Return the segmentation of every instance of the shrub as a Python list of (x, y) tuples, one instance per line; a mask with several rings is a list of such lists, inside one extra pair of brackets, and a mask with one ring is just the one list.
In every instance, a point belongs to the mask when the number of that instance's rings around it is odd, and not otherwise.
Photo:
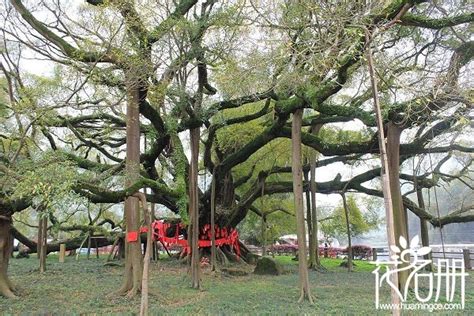
[(296, 253), (298, 249), (298, 245), (294, 244), (282, 244), (278, 245), (272, 245), (269, 250), (271, 252), (277, 254), (292, 254)]
[[(322, 257), (336, 258), (345, 254), (346, 253), (346, 249), (345, 248), (333, 247), (328, 247), (320, 246), (319, 249), (319, 255)], [(327, 254), (324, 253), (327, 251)]]
[(359, 259), (364, 259), (368, 260), (371, 258), (372, 254), (372, 249), (370, 246), (364, 245), (353, 245), (352, 248), (353, 257)]

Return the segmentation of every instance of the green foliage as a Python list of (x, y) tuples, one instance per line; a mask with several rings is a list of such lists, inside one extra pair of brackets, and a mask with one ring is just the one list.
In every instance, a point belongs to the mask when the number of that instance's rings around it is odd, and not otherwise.
[(271, 74), (269, 66), (269, 56), (256, 49), (248, 54), (244, 59), (240, 56), (232, 57), (230, 56), (218, 63), (212, 78), (217, 84), (219, 91), (221, 91), (226, 99), (231, 99), (238, 96), (251, 94), (267, 90), (270, 86), (270, 80)]
[[(279, 194), (277, 195), (264, 197), (263, 210), (261, 206), (261, 197), (254, 202), (254, 206), (267, 215), (266, 229), (265, 232), (267, 244), (273, 244), (279, 237), (283, 235), (295, 233), (296, 229), (296, 222), (295, 217), (280, 211), (271, 212), (281, 207), (293, 213), (293, 198), (284, 194)], [(239, 224), (238, 228), (241, 239), (253, 244), (260, 245), (262, 244), (262, 221), (261, 217), (252, 212), (249, 212), (245, 219)]]
[(369, 140), (371, 136), (368, 130), (344, 130), (344, 129), (332, 126), (325, 126), (319, 131), (318, 136), (326, 142), (334, 144), (342, 144), (352, 142), (360, 142)]
[(3, 123), (9, 112), (8, 109), (9, 98), (7, 92), (7, 80), (4, 78), (0, 78), (0, 123)]
[[(239, 150), (256, 136), (263, 132), (265, 128), (262, 123), (266, 119), (263, 117), (258, 119), (242, 123), (225, 126), (219, 129), (216, 134), (216, 137), (218, 144), (220, 150), (227, 154), (233, 153)], [(248, 104), (235, 109), (228, 109), (221, 112), (214, 120), (213, 124), (224, 124), (227, 120), (255, 113), (263, 108), (265, 101)]]
[[(346, 195), (351, 235), (353, 237), (361, 235), (377, 227), (380, 221), (377, 213), (373, 211), (369, 208), (364, 212), (361, 211), (354, 196), (352, 195)], [(347, 236), (346, 220), (345, 215), (344, 208), (341, 201), (340, 205), (327, 215), (330, 219), (321, 222), (321, 231), (328, 237), (342, 237)]]
[(72, 203), (71, 198), (79, 198), (72, 190), (77, 184), (80, 177), (77, 172), (76, 167), (72, 163), (53, 153), (46, 153), (38, 159), (32, 160), (24, 160), (19, 163), (18, 170), (21, 171), (19, 180), (14, 185), (14, 190), (13, 198), (32, 198), (36, 205), (41, 205), (46, 209), (50, 209), (57, 205), (63, 206), (68, 201)]

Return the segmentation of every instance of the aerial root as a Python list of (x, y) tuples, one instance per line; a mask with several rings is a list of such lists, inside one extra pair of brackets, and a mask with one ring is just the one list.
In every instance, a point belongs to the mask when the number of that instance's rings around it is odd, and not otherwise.
[(304, 301), (305, 297), (307, 297), (310, 304), (313, 305), (314, 305), (314, 300), (312, 296), (303, 289), (302, 288), (300, 296), (298, 300), (298, 303), (302, 303)]
[(311, 268), (314, 272), (315, 271), (323, 273), (328, 271), (324, 266), (320, 265), (314, 265), (316, 266), (312, 266)]
[(298, 303), (302, 303), (304, 299), (304, 291), (305, 290), (301, 289), (300, 298), (299, 296)]
[(131, 289), (126, 293), (126, 297), (130, 299), (130, 298), (134, 298), (140, 291), (140, 288), (137, 286), (133, 286), (135, 287), (131, 287), (133, 288)]
[(125, 284), (126, 285), (123, 285), (117, 290), (113, 292), (106, 296), (110, 298), (114, 296), (122, 296), (126, 295), (129, 291), (129, 286)]

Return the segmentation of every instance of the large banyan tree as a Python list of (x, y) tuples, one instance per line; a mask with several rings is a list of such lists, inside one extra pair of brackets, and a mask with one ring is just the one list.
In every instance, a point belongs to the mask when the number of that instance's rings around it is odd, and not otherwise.
[[(147, 200), (188, 218), (188, 207), (198, 214), (200, 227), (210, 222), (211, 199), (216, 203), (216, 225), (235, 228), (251, 210), (259, 214), (258, 198), (292, 192), (291, 169), (291, 114), (303, 110), (301, 141), (310, 158), (304, 161), (303, 172), (308, 174), (310, 167), (321, 168), (364, 161), (359, 173), (347, 179), (335, 171), (332, 181), (303, 182), (303, 190), (326, 194), (352, 191), (381, 197), (378, 140), (365, 52), (369, 44), (373, 51), (383, 115), (391, 175), (396, 236), (407, 236), (406, 209), (436, 226), (473, 220), (474, 216), (468, 207), (438, 219), (401, 192), (400, 182), (415, 183), (416, 191), (429, 188), (469, 172), (472, 143), (466, 136), (472, 116), (472, 60), (474, 49), (469, 32), (474, 16), (463, 1), (335, 1), (219, 1), (215, 0), (143, 1), (118, 0), (56, 1), (11, 0), (2, 7), (2, 69), (4, 76), (2, 102), (2, 145), (0, 171), (5, 177), (0, 194), (0, 292), (8, 297), (14, 295), (7, 274), (11, 235), (7, 233), (17, 214), (23, 210), (45, 208), (53, 195), (50, 189), (25, 190), (25, 183), (35, 169), (34, 165), (46, 155), (75, 175), (68, 183), (68, 191), (92, 204), (124, 203), (124, 226), (127, 232), (137, 231), (141, 223), (138, 199), (132, 194), (145, 187)], [(133, 294), (139, 290), (142, 266), (141, 251), (137, 243), (127, 243), (125, 277), (120, 292)], [(422, 175), (404, 170), (403, 165), (426, 153), (436, 158), (436, 167)], [(441, 170), (442, 166), (456, 158), (458, 172), (451, 174)], [(97, 218), (83, 229), (94, 229), (110, 221)], [(73, 231), (73, 216), (59, 226)], [(31, 63), (31, 57), (40, 59), (42, 63)], [(215, 197), (211, 193), (211, 178), (214, 183)], [(366, 32), (372, 34), (370, 43), (366, 39)], [(54, 225), (54, 211), (48, 217)]]

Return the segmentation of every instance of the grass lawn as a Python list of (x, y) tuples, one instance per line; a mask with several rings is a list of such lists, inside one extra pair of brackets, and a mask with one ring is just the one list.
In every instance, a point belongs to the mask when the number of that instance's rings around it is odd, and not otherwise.
[[(325, 273), (310, 271), (310, 280), (317, 303), (313, 306), (306, 302), (300, 305), (296, 302), (299, 293), (297, 287), (297, 263), (286, 256), (275, 258), (285, 266), (286, 273), (280, 276), (257, 276), (252, 274), (240, 277), (232, 277), (219, 273), (212, 273), (205, 269), (203, 273), (203, 289), (200, 291), (189, 288), (190, 281), (186, 267), (172, 260), (165, 260), (151, 264), (150, 309), (153, 314), (237, 314), (269, 314), (273, 315), (292, 314), (372, 315), (376, 312), (374, 305), (374, 283), (373, 266), (365, 262), (357, 261), (356, 271), (348, 274), (345, 268), (339, 267), (340, 259), (323, 259), (323, 265), (329, 270)], [(130, 314), (139, 312), (140, 298), (130, 299), (109, 295), (120, 286), (123, 268), (103, 266), (105, 258), (87, 260), (83, 257), (78, 261), (68, 257), (65, 264), (58, 263), (55, 256), (48, 256), (48, 271), (42, 275), (37, 272), (38, 261), (33, 255), (31, 259), (12, 259), (9, 273), (13, 281), (23, 289), (23, 298), (14, 300), (0, 299), (0, 314), (102, 314), (111, 313)], [(466, 290), (466, 308), (464, 314), (474, 314), (474, 282), (468, 276)], [(388, 289), (384, 289), (381, 294), (388, 299), (389, 295)], [(253, 270), (249, 265), (248, 270)]]

